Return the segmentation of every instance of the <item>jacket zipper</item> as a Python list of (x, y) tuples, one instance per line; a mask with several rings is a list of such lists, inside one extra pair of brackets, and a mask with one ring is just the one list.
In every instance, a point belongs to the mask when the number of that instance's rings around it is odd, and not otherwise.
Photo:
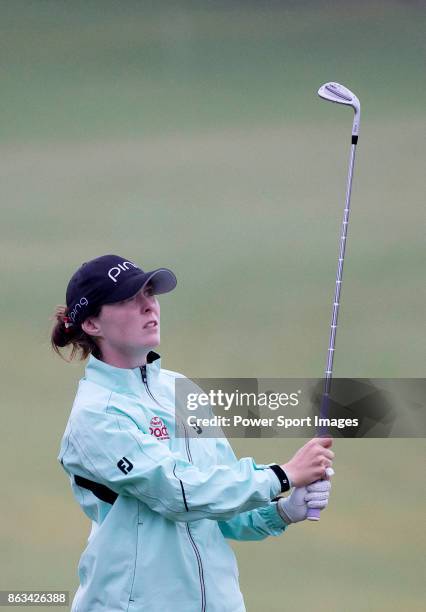
[[(197, 559), (201, 591), (202, 606), (201, 608), (202, 612), (205, 612), (206, 608), (206, 600), (204, 576), (203, 567), (200, 553), (191, 533), (188, 522), (185, 522), (186, 530), (195, 554)], [(149, 396), (157, 405), (161, 406), (161, 405), (152, 393), (149, 387), (148, 382), (146, 368), (146, 364), (140, 367), (143, 384)], [(185, 423), (181, 421), (184, 429), (185, 437), (185, 443), (187, 455), (189, 462), (193, 463), (189, 445), (189, 440)]]

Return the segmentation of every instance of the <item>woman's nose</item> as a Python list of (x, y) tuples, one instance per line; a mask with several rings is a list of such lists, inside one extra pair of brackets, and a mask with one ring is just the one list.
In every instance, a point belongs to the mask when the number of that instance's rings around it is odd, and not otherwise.
[(152, 310), (153, 308), (153, 298), (150, 296), (144, 296), (142, 293), (139, 297), (140, 303), (141, 308), (143, 312), (148, 312)]

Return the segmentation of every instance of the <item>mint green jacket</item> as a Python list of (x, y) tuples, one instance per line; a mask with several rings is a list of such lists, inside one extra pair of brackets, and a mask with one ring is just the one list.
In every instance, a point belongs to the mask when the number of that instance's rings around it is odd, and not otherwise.
[(242, 612), (245, 608), (238, 582), (238, 572), (235, 556), (226, 539), (257, 540), (284, 532), (286, 525), (278, 514), (274, 498), (282, 491), (279, 480), (267, 465), (257, 465), (251, 457), (237, 460), (226, 438), (198, 438), (187, 435), (187, 424), (182, 437), (175, 437), (175, 378), (181, 375), (161, 368), (159, 355), (150, 352), (147, 366), (131, 369), (113, 367), (91, 356), (79, 386), (62, 442), (58, 459), (69, 476), (74, 496), (92, 523), (92, 529), (78, 567), (80, 584), (71, 607), (72, 612)]

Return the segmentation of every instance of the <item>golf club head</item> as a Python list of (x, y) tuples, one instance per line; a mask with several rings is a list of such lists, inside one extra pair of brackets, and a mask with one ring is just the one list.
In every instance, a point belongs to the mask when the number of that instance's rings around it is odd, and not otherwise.
[(352, 133), (353, 136), (358, 136), (360, 119), (360, 102), (356, 95), (351, 92), (347, 87), (335, 82), (328, 82), (321, 86), (318, 91), (318, 95), (325, 100), (340, 104), (351, 106), (355, 112)]

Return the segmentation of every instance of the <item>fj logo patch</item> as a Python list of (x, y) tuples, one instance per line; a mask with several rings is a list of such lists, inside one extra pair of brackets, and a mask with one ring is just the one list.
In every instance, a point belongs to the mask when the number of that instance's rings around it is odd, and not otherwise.
[(117, 465), (120, 470), (125, 474), (129, 473), (133, 468), (133, 464), (125, 457), (124, 457), (118, 461)]

